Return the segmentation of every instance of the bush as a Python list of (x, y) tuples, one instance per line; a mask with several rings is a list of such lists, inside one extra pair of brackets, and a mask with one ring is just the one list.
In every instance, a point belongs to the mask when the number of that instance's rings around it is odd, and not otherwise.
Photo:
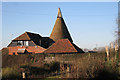
[(13, 78), (11, 79), (20, 78), (20, 73), (16, 70), (18, 69), (12, 68), (6, 67), (8, 68), (3, 68), (2, 71), (2, 79), (10, 79)]
[(53, 62), (49, 63), (46, 63), (44, 64), (44, 68), (50, 69), (48, 70), (51, 72), (59, 71), (60, 69), (60, 63), (58, 62)]
[(57, 71), (59, 71), (60, 67), (60, 63), (58, 62), (52, 62), (50, 65), (50, 70), (54, 72)]
[(98, 80), (118, 80), (118, 73), (117, 73), (114, 71), (113, 71), (106, 69), (101, 69), (103, 70), (99, 70), (95, 72), (95, 76), (96, 75), (93, 79)]

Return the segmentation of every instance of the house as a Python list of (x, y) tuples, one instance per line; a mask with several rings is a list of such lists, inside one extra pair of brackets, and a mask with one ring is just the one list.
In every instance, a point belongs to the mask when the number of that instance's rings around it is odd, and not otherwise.
[(26, 32), (24, 33), (13, 40), (12, 41), (8, 46), (10, 56), (11, 55), (25, 54), (34, 53), (41, 53), (47, 49), (45, 48), (47, 48), (51, 45), (53, 45), (51, 44), (55, 42), (54, 41), (48, 37), (43, 37), (38, 34), (33, 33), (29, 32)]
[(84, 53), (84, 51), (78, 47), (78, 46), (74, 44), (69, 32), (62, 16), (60, 8), (58, 8), (58, 13), (56, 21), (52, 31), (50, 35), (50, 37), (43, 37), (38, 34), (33, 33), (29, 32), (26, 32), (14, 39), (12, 41), (8, 46), (9, 51), (9, 55), (27, 54), (40, 53), (56, 53), (54, 54), (59, 53), (61, 54), (64, 53), (62, 54), (67, 53)]

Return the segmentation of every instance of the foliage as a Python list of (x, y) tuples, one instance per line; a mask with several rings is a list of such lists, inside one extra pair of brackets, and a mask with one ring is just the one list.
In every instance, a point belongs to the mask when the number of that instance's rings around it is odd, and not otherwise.
[(102, 79), (107, 80), (118, 80), (118, 73), (116, 73), (116, 71), (108, 69), (104, 68), (106, 69), (101, 69), (96, 71), (95, 74), (96, 76), (92, 79), (98, 79), (96, 80), (100, 79), (98, 80), (104, 80)]
[(2, 51), (2, 56), (7, 55), (8, 55), (8, 51), (9, 53), (8, 48), (2, 48), (4, 49), (0, 50), (1, 53)]
[[(85, 78), (89, 79), (87, 78), (92, 79), (98, 79), (99, 77), (107, 79), (106, 78), (106, 77), (114, 79), (117, 79), (118, 77), (118, 71), (117, 60), (115, 59), (115, 55), (112, 54), (114, 53), (111, 53), (110, 58), (110, 59), (108, 62), (106, 59), (106, 53), (102, 52), (104, 53), (92, 53), (78, 54), (74, 54), (66, 55), (62, 56), (60, 55), (57, 57), (58, 61), (70, 61), (73, 65), (75, 68), (71, 71), (70, 76), (66, 77), (68, 76), (61, 77), (64, 78), (64, 77), (71, 78), (78, 78), (82, 79)], [(105, 74), (103, 75), (105, 76), (101, 77), (103, 73)], [(108, 77), (109, 76), (111, 77)]]
[(52, 72), (59, 71), (60, 69), (60, 63), (58, 62), (52, 62), (50, 63), (46, 63), (44, 64), (44, 68), (49, 68), (49, 71)]
[(12, 68), (6, 67), (8, 68), (3, 68), (2, 71), (2, 78), (5, 79), (11, 79), (12, 77), (12, 79), (16, 78), (20, 78), (21, 75), (16, 68)]
[[(31, 75), (29, 75), (30, 79), (33, 75), (34, 78), (39, 77), (46, 77), (43, 75), (52, 76), (48, 78), (57, 78), (57, 76), (61, 77), (62, 78), (76, 78), (80, 79), (82, 78), (97, 79), (101, 77), (101, 79), (108, 77), (108, 78), (117, 79), (118, 75), (118, 69), (117, 60), (115, 58), (115, 54), (111, 52), (109, 61), (107, 61), (106, 55), (107, 54), (103, 52), (101, 53), (87, 53), (79, 54), (81, 53), (75, 54), (66, 54), (62, 55), (58, 54), (54, 55), (34, 54), (24, 55), (12, 56), (4, 55), (3, 58), (3, 62), (6, 62), (4, 63), (3, 64), (3, 78), (9, 78), (13, 77), (17, 78), (18, 76), (18, 79), (20, 74), (21, 74), (19, 71), (20, 68), (24, 68), (28, 73), (31, 73)], [(62, 74), (57, 75), (55, 76), (49, 74), (53, 73), (56, 73), (56, 71), (59, 72), (60, 68), (60, 62), (70, 62), (74, 67), (75, 68), (71, 70), (70, 76), (66, 76), (67, 74), (68, 73)], [(44, 62), (44, 56), (55, 57), (56, 61), (49, 63)], [(17, 68), (12, 68), (15, 66), (17, 66)]]
[(58, 62), (54, 62), (50, 63), (50, 69), (52, 72), (59, 71), (60, 67), (60, 63)]

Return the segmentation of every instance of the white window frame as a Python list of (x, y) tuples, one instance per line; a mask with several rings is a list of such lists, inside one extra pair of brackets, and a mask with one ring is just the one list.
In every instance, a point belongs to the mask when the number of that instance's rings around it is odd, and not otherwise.
[(18, 41), (18, 45), (19, 43), (22, 44), (18, 46), (23, 46), (23, 41)]
[(29, 41), (25, 41), (26, 44), (24, 45), (29, 46)]

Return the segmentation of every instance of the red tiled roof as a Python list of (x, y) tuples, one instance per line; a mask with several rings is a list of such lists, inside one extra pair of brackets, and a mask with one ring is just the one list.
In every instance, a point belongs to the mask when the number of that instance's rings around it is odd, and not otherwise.
[(61, 39), (57, 41), (52, 45), (45, 51), (43, 52), (46, 53), (68, 53), (79, 52), (77, 50), (71, 42), (67, 39)]
[(26, 49), (24, 48), (22, 49), (18, 49), (17, 53), (24, 53)]
[(29, 46), (25, 49), (29, 52), (37, 53), (41, 53), (45, 51), (46, 49), (42, 47), (38, 46)]
[(9, 51), (9, 55), (13, 55), (13, 51), (15, 54), (15, 55), (19, 55), (17, 54), (20, 49), (22, 50), (23, 49), (30, 53), (41, 53), (45, 51), (46, 49), (39, 46), (26, 46), (28, 47), (22, 46), (17, 46), (13, 47), (8, 47)]

